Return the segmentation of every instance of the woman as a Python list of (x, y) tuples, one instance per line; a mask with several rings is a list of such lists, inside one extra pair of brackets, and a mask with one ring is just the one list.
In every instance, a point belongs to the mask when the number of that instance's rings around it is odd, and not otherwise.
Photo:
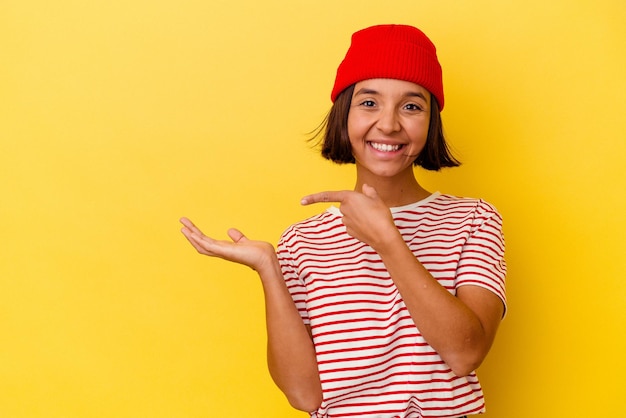
[(481, 200), (455, 197), (425, 190), (419, 183), (412, 168), (416, 165), (432, 170), (459, 165), (449, 152), (442, 132), (440, 114), (444, 104), (441, 70), (433, 43), (419, 29), (404, 25), (378, 25), (356, 32), (346, 56), (339, 67), (331, 96), (333, 105), (325, 124), (321, 155), (338, 163), (355, 163), (357, 178), (354, 190), (322, 192), (304, 197), (301, 203), (338, 202), (320, 214), (291, 226), (283, 233), (276, 252), (270, 243), (249, 240), (234, 228), (227, 233), (233, 242), (215, 240), (206, 236), (185, 217), (182, 232), (200, 253), (247, 265), (259, 272), (265, 296), (268, 343), (268, 366), (273, 379), (294, 407), (311, 413), (312, 417), (457, 417), (485, 412), (484, 399), (475, 371), (489, 351), (505, 309), (504, 279), (506, 270), (501, 217), (493, 206)]

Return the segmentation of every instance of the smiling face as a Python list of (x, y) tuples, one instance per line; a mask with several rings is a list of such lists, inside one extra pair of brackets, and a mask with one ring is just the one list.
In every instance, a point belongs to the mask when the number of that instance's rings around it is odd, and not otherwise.
[(392, 79), (372, 79), (358, 82), (355, 86), (348, 116), (348, 133), (353, 154), (360, 175), (372, 175), (378, 177), (413, 176), (413, 162), (425, 146), (429, 128), (431, 95), (426, 89), (415, 83)]

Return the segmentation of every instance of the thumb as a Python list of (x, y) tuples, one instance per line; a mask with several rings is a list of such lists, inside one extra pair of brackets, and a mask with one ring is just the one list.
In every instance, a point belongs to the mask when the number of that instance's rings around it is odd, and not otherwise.
[(233, 242), (237, 243), (243, 240), (247, 240), (247, 239), (244, 234), (240, 231), (234, 228), (232, 228), (227, 231), (228, 236), (230, 237)]
[(370, 186), (366, 184), (363, 184), (362, 189), (362, 193), (368, 197), (375, 199), (379, 198), (378, 197), (378, 195), (374, 187)]

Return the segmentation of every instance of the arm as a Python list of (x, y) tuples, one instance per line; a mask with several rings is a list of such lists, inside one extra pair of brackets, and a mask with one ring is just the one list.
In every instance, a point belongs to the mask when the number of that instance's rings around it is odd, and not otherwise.
[(407, 246), (394, 224), (390, 211), (378, 196), (373, 188), (364, 185), (362, 193), (349, 191), (339, 192), (326, 192), (308, 196), (303, 199), (303, 204), (325, 201), (340, 201), (344, 224), (349, 234), (371, 246), (379, 254), (402, 297), (413, 320), (423, 336), (458, 376), (466, 375), (476, 369), (484, 359), (490, 349), (503, 313), (503, 305), (498, 296), (488, 290), (475, 286), (466, 285), (459, 288), (455, 297), (438, 282), (417, 259)]
[(188, 219), (184, 218), (180, 220), (183, 225), (182, 232), (192, 245), (200, 254), (222, 258), (226, 260), (249, 266), (258, 272), (264, 292), (266, 312), (266, 322), (268, 338), (267, 353), (268, 368), (275, 383), (283, 392), (293, 407), (305, 411), (315, 411), (321, 403), (322, 397), (321, 387), (314, 348), (311, 337), (298, 312), (284, 281), (279, 263), (272, 245), (265, 242), (248, 240), (241, 232), (234, 229), (229, 230), (228, 234), (232, 242), (215, 240), (206, 236)]
[(277, 258), (270, 269), (259, 273), (263, 286), (265, 297), (267, 331), (268, 335), (267, 360), (270, 373), (277, 386), (283, 391), (294, 408), (309, 412), (318, 409), (322, 401), (322, 393), (315, 351), (310, 332), (303, 322), (285, 284)]
[(462, 376), (471, 373), (482, 363), (492, 344), (503, 313), (503, 302), (492, 292), (477, 286), (463, 286), (458, 289), (456, 297), (442, 287), (415, 257), (403, 241), (399, 233), (395, 236), (390, 233), (379, 241), (374, 248), (380, 255), (400, 293), (413, 319), (423, 336), (457, 375)]

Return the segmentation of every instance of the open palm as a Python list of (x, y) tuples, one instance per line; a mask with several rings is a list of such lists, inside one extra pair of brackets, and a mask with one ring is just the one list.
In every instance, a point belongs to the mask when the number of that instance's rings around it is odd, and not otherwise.
[(274, 248), (269, 242), (251, 240), (238, 230), (233, 228), (229, 229), (227, 233), (232, 241), (222, 240), (217, 240), (207, 236), (187, 218), (181, 218), (180, 222), (184, 225), (181, 231), (186, 238), (199, 253), (209, 256), (221, 258), (233, 262), (245, 265), (255, 270), (260, 271), (266, 266), (270, 265), (276, 257)]

